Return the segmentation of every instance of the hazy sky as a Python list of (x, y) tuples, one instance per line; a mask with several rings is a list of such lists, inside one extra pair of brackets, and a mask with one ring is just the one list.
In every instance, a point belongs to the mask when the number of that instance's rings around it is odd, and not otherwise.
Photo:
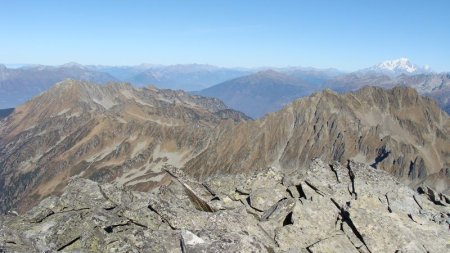
[(400, 0), (380, 1), (359, 0), (351, 1), (340, 0), (336, 1), (285, 1), (281, 0), (265, 1), (233, 0), (177, 1), (113, 1), (42, 1), (0, 0), (0, 62), (12, 64), (21, 63), (60, 64), (73, 61), (86, 64), (129, 65), (144, 63), (174, 64), (179, 63), (205, 63), (223, 66), (296, 66), (333, 67), (345, 70), (352, 70), (370, 66), (383, 60), (407, 57), (417, 64), (428, 65), (439, 71), (450, 71), (450, 1), (404, 1)]

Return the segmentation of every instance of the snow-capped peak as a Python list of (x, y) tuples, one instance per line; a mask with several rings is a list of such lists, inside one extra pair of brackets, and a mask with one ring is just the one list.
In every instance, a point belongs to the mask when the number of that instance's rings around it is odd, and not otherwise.
[(415, 64), (411, 63), (411, 61), (407, 58), (403, 57), (398, 59), (385, 61), (374, 66), (366, 70), (377, 72), (380, 72), (384, 74), (396, 75), (405, 74), (418, 74), (423, 73), (430, 72), (430, 70), (429, 66), (419, 66)]
[(417, 67), (410, 62), (409, 59), (405, 58), (399, 58), (401, 59), (391, 60), (385, 61), (375, 66), (376, 69), (383, 70), (396, 71), (400, 70), (401, 71), (405, 71), (409, 73), (413, 73), (413, 72), (417, 71)]

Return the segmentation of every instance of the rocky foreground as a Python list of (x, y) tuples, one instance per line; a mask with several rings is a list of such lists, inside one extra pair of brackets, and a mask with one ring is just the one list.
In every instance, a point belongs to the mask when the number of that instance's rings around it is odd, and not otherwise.
[(189, 178), (180, 171), (172, 167), (167, 167), (166, 172), (171, 178), (172, 182), (149, 193), (131, 191), (109, 184), (98, 184), (87, 179), (73, 178), (60, 197), (49, 197), (24, 215), (9, 214), (0, 217), (0, 252), (50, 252), (54, 251), (77, 252), (373, 252), (448, 252), (450, 248), (450, 199), (422, 185), (417, 192), (401, 184), (386, 172), (361, 164), (353, 162), (343, 165), (336, 163), (328, 164), (320, 160), (314, 160), (308, 169), (296, 170), (283, 174), (275, 168), (262, 169), (250, 176), (236, 175), (224, 175), (210, 178), (200, 183)]

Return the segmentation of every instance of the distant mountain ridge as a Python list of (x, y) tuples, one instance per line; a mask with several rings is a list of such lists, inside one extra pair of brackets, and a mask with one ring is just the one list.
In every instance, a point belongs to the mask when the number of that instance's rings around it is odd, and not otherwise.
[(102, 84), (113, 81), (117, 81), (118, 80), (109, 74), (91, 70), (84, 66), (76, 64), (65, 64), (67, 65), (55, 66), (46, 66), (40, 65), (26, 66), (19, 68), (8, 68), (4, 66), (0, 66), (0, 109), (14, 107), (25, 102), (35, 96), (47, 90), (56, 83), (68, 79), (74, 79)]
[[(299, 97), (308, 95), (315, 91), (327, 88), (340, 92), (352, 91), (368, 85), (388, 88), (396, 86), (408, 86), (417, 89), (420, 93), (434, 98), (444, 110), (450, 113), (450, 103), (448, 99), (449, 73), (434, 73), (427, 67), (421, 67), (405, 58), (394, 60), (386, 61), (372, 67), (349, 73), (333, 69), (322, 69), (298, 67), (274, 68), (226, 68), (203, 64), (168, 65), (144, 64), (133, 66), (115, 66), (83, 65), (73, 62), (58, 66), (28, 65), (12, 68), (0, 64), (0, 108), (14, 107), (32, 97), (46, 90), (56, 82), (61, 81), (67, 78), (103, 83), (119, 80), (125, 82), (129, 82), (138, 87), (152, 85), (161, 88), (180, 89), (219, 98), (235, 109), (241, 110), (254, 117), (259, 117), (269, 112), (276, 111), (289, 102)], [(239, 78), (252, 75), (271, 70), (285, 75), (284, 79), (275, 80), (269, 76), (265, 78)], [(244, 86), (232, 86), (237, 90), (228, 89), (224, 94), (224, 85), (230, 85), (237, 81)], [(272, 84), (264, 94), (263, 85), (257, 89), (255, 80), (260, 80), (260, 84)], [(245, 88), (245, 79), (249, 82)], [(279, 90), (275, 92), (277, 84)], [(247, 96), (243, 95), (244, 89)]]
[(193, 64), (187, 65), (175, 65), (160, 67), (151, 67), (132, 77), (126, 80), (138, 86), (153, 84), (161, 88), (178, 89), (189, 91), (199, 90), (224, 81), (245, 75), (249, 73), (249, 71), (231, 68), (223, 68), (209, 65)]
[(141, 87), (150, 85), (154, 85), (160, 88), (180, 89), (190, 91), (202, 89), (218, 83), (250, 73), (249, 70), (234, 68), (222, 68), (209, 65), (194, 64), (166, 66), (156, 65), (120, 66), (105, 66), (83, 65), (72, 62), (58, 66), (34, 65), (26, 65), (16, 68), (9, 68), (4, 65), (0, 65), (0, 109), (14, 107), (49, 89), (51, 86), (66, 79), (71, 79), (83, 81), (87, 81), (99, 84), (118, 81), (129, 82), (136, 86)]
[[(341, 93), (357, 90), (365, 86), (375, 86), (387, 88), (392, 88), (396, 86), (405, 86), (414, 88), (421, 94), (434, 98), (445, 111), (450, 114), (450, 91), (450, 73), (434, 73), (419, 67), (406, 59), (398, 60), (385, 62), (374, 67), (350, 73), (345, 73), (334, 70), (311, 70), (296, 68), (269, 70), (252, 74), (224, 82), (194, 93), (200, 95), (213, 97), (223, 100), (228, 106), (241, 111), (254, 118), (258, 118), (270, 112), (276, 111), (288, 103), (300, 97), (307, 96), (316, 91), (328, 88)], [(278, 77), (274, 79), (274, 75), (267, 75), (266, 73), (277, 73)]]
[(305, 81), (277, 71), (270, 70), (267, 70), (230, 80), (195, 93), (203, 96), (214, 97), (223, 101), (230, 107), (243, 112), (248, 115), (254, 118), (258, 118), (269, 112), (273, 112), (279, 110), (293, 100), (310, 94), (315, 89)]

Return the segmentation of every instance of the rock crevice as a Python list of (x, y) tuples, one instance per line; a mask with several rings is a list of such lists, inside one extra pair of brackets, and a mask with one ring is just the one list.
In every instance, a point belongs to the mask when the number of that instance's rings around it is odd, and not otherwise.
[[(450, 218), (450, 206), (440, 204), (430, 196), (430, 190), (416, 192), (401, 184), (387, 173), (359, 163), (351, 162), (352, 171), (358, 179), (352, 182), (358, 191), (358, 199), (348, 189), (351, 179), (348, 168), (337, 163), (330, 169), (329, 164), (317, 159), (308, 167), (286, 174), (274, 168), (261, 169), (248, 176), (227, 174), (210, 177), (200, 182), (190, 178), (174, 168), (168, 168), (172, 176), (168, 184), (146, 193), (131, 191), (125, 188), (106, 183), (100, 184), (81, 178), (73, 178), (60, 197), (49, 197), (24, 215), (0, 215), (0, 252), (86, 251), (91, 252), (291, 252), (296, 250), (306, 252), (348, 252), (352, 253), (401, 252), (445, 252), (450, 236), (448, 229)], [(213, 211), (202, 209), (193, 198), (202, 200), (202, 205), (210, 207)]]

